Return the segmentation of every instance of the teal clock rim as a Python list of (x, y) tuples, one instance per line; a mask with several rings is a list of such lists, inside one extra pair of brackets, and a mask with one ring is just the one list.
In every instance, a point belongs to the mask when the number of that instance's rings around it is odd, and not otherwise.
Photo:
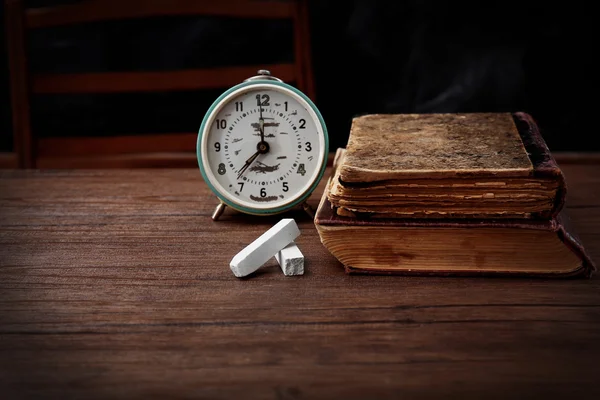
[[(320, 112), (312, 100), (297, 88), (283, 82), (276, 81), (265, 79), (258, 79), (252, 81), (242, 82), (228, 89), (224, 92), (214, 101), (205, 114), (198, 132), (196, 147), (197, 159), (199, 168), (204, 181), (215, 195), (225, 204), (232, 208), (246, 213), (258, 215), (268, 215), (280, 213), (288, 210), (296, 206), (301, 203), (309, 197), (321, 181), (326, 169), (329, 150), (329, 143), (327, 127)], [(241, 206), (233, 203), (222, 195), (211, 183), (207, 176), (202, 164), (201, 150), (201, 146), (204, 128), (210, 116), (219, 103), (232, 92), (244, 87), (257, 85), (258, 84), (267, 84), (282, 87), (292, 91), (306, 101), (316, 114), (323, 129), (324, 141), (324, 152), (321, 169), (315, 181), (304, 194), (294, 201), (286, 205), (271, 209), (259, 209)]]

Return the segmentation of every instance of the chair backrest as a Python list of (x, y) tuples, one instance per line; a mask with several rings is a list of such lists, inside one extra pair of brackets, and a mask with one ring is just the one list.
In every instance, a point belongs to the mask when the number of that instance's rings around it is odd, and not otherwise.
[[(267, 69), (284, 81), (293, 83), (310, 97), (315, 98), (310, 57), (307, 7), (305, 1), (249, 0), (225, 0), (213, 1), (179, 0), (88, 0), (49, 7), (24, 9), (22, 0), (5, 0), (7, 46), (11, 91), (14, 140), (21, 168), (44, 167), (175, 166), (196, 163), (194, 156), (189, 154), (195, 147), (196, 133), (183, 133), (144, 135), (127, 135), (104, 137), (38, 137), (32, 135), (30, 105), (31, 95), (48, 94), (122, 93), (174, 91), (227, 88), (255, 74), (258, 69)], [(266, 65), (230, 66), (169, 71), (144, 71), (88, 73), (36, 73), (28, 74), (26, 34), (28, 30), (100, 21), (154, 17), (160, 16), (212, 16), (257, 19), (290, 19), (293, 25), (294, 62)]]

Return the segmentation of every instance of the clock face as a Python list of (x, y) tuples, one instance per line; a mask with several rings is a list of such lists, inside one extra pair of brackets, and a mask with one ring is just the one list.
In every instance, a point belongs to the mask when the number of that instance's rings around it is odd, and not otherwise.
[(325, 127), (315, 110), (302, 96), (284, 86), (268, 83), (255, 83), (233, 91), (218, 102), (202, 124), (200, 146), (203, 171), (215, 191), (232, 205), (251, 211), (266, 212), (295, 204), (312, 190), (322, 175), (328, 151)]

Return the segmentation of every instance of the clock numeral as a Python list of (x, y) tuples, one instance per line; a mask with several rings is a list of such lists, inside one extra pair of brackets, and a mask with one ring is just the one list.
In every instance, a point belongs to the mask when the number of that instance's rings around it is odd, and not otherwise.
[(263, 198), (267, 196), (266, 190), (265, 188), (261, 188), (260, 192), (260, 196)]
[(244, 186), (244, 182), (238, 182), (238, 185), (240, 185), (240, 192), (242, 192)]
[[(270, 106), (269, 99), (270, 101), (270, 99), (269, 95), (265, 94), (262, 95), (262, 96), (259, 94), (256, 95), (257, 102), (257, 106)], [(261, 100), (262, 98), (262, 102)]]
[(285, 107), (285, 111), (288, 111), (288, 103), (286, 100), (284, 103)]
[(216, 152), (220, 152), (221, 148), (221, 146), (219, 142), (215, 142), (214, 144), (215, 150)]
[(300, 125), (299, 126), (300, 129), (305, 129), (305, 125), (306, 123), (305, 119), (300, 119), (299, 122)]
[(312, 150), (311, 144), (310, 142), (306, 142), (305, 145), (306, 146), (305, 149), (308, 153), (309, 152)]
[(220, 175), (224, 175), (226, 172), (226, 168), (224, 163), (220, 163), (217, 171)]
[(287, 192), (289, 191), (288, 182), (283, 182), (283, 192)]
[(216, 121), (215, 122), (218, 129), (225, 129), (227, 125), (227, 121), (224, 119), (216, 119)]
[(235, 102), (235, 104), (236, 112), (241, 111), (239, 112), (243, 111), (243, 102)]
[(297, 170), (297, 173), (302, 175), (303, 176), (304, 176), (306, 172), (305, 168), (305, 164), (304, 163), (300, 163)]

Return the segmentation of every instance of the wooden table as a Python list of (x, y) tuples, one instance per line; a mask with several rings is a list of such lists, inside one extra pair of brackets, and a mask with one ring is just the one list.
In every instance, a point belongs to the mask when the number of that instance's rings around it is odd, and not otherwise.
[[(216, 202), (196, 170), (57, 170), (53, 171), (3, 171), (0, 177), (0, 398), (26, 398), (222, 398), (313, 399), (462, 397), (487, 398), (541, 397), (600, 398), (600, 379), (596, 367), (600, 360), (600, 279), (570, 280), (347, 276), (340, 265), (321, 244), (311, 219), (301, 212), (291, 214), (302, 228), (298, 243), (307, 258), (305, 276), (285, 277), (274, 260), (249, 279), (235, 279), (228, 267), (229, 261), (240, 250), (282, 217), (258, 218), (227, 212), (219, 223), (209, 220)], [(564, 164), (569, 190), (566, 201), (578, 233), (595, 260), (600, 259), (600, 163)], [(322, 186), (310, 202), (316, 206)]]

